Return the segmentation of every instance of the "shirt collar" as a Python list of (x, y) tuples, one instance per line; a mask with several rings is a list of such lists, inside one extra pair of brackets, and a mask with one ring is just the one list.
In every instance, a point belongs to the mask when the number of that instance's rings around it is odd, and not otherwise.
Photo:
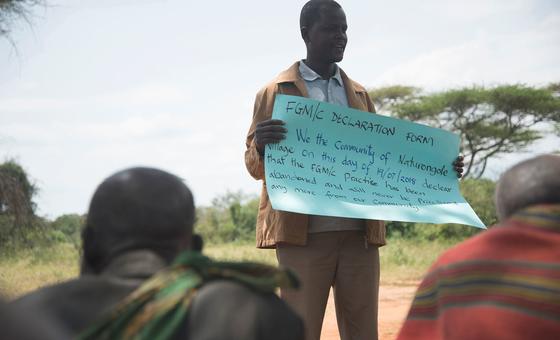
[[(305, 81), (309, 81), (310, 82), (318, 79), (322, 79), (320, 75), (319, 75), (301, 60), (299, 64), (299, 71), (301, 76)], [(336, 67), (335, 74), (330, 78), (336, 80), (339, 86), (342, 86), (343, 83), (340, 71), (340, 68), (336, 65), (334, 66)]]

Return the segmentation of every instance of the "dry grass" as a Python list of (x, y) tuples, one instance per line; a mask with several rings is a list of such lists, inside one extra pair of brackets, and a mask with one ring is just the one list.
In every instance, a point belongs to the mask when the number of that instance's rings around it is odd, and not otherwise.
[(434, 261), (447, 249), (453, 246), (458, 241), (429, 241), (421, 240), (391, 239), (386, 246), (380, 248), (381, 276), (381, 283), (385, 285), (403, 285), (416, 284), (424, 275)]
[[(425, 241), (398, 239), (391, 239), (388, 244), (380, 249), (381, 275), (381, 283), (388, 285), (397, 285), (415, 283), (421, 279), (430, 266), (442, 252), (454, 245), (454, 242), (434, 241)], [(262, 262), (273, 265), (277, 265), (276, 255), (274, 250), (262, 249), (255, 248), (254, 244), (243, 243), (239, 244), (234, 243), (230, 244), (210, 245), (205, 248), (205, 253), (210, 256), (217, 259), (233, 261), (240, 261), (244, 260)]]
[(271, 249), (257, 249), (253, 243), (228, 243), (230, 244), (209, 245), (205, 247), (204, 252), (206, 255), (216, 259), (230, 261), (247, 261), (260, 262), (272, 265), (277, 265), (275, 250)]
[[(78, 263), (79, 257), (75, 247), (68, 243), (62, 243), (55, 246), (30, 250), (22, 250), (8, 254), (0, 254), (0, 291), (8, 298), (14, 298), (37, 288), (69, 279), (78, 275)], [(415, 283), (420, 279), (433, 261), (446, 249), (453, 244), (446, 242), (432, 242), (396, 239), (390, 241), (388, 245), (380, 249), (381, 265), (381, 280), (383, 285), (398, 285)], [(275, 250), (264, 250), (255, 248), (254, 243), (229, 243), (231, 244), (209, 245), (205, 247), (204, 253), (212, 258), (231, 261), (253, 261), (267, 263), (273, 265), (277, 264)]]
[(65, 243), (56, 246), (31, 250), (22, 250), (9, 254), (2, 254), (0, 260), (0, 290), (7, 299), (14, 298), (28, 292), (43, 286), (66, 280), (78, 275), (78, 253), (73, 245)]

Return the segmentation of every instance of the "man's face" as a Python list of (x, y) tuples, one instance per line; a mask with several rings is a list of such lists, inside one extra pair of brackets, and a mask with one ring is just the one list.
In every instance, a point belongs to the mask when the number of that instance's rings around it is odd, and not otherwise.
[(338, 8), (326, 8), (321, 10), (319, 20), (308, 29), (304, 37), (308, 50), (308, 57), (327, 63), (340, 62), (343, 58), (345, 48), (347, 41), (347, 36), (346, 34), (347, 26), (345, 14), (343, 10)]

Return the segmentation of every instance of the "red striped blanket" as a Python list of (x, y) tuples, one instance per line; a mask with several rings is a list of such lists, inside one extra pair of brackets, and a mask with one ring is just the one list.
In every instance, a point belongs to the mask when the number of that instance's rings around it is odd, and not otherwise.
[(508, 220), (448, 250), (434, 264), (419, 287), (406, 320), (398, 336), (398, 340), (411, 339), (512, 339), (560, 339), (560, 205), (540, 205), (523, 210)]

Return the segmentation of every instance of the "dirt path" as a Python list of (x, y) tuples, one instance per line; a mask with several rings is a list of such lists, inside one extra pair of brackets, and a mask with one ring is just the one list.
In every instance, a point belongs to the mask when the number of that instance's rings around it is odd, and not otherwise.
[[(394, 340), (407, 313), (412, 299), (416, 290), (416, 285), (396, 286), (380, 285), (379, 302), (379, 340)], [(321, 334), (321, 340), (339, 340), (339, 337), (334, 306), (334, 302), (331, 291)]]

